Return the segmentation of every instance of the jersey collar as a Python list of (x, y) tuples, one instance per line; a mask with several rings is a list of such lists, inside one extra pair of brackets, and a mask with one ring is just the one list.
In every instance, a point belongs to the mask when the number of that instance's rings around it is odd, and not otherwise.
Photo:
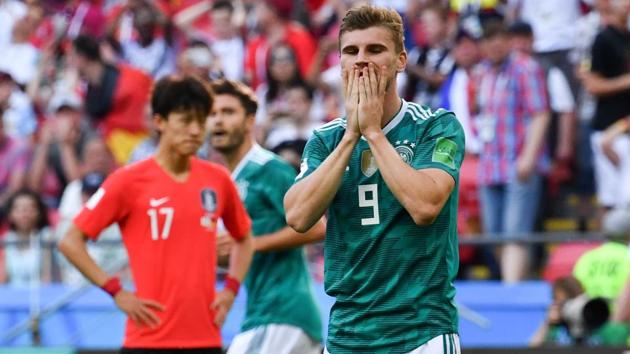
[[(408, 104), (405, 100), (401, 98), (402, 103), (400, 108), (399, 110), (390, 122), (382, 129), (384, 135), (386, 135), (398, 125), (402, 120), (407, 110)], [(365, 137), (361, 136), (361, 139), (366, 140)]]
[(262, 149), (257, 143), (254, 143), (250, 149), (239, 162), (234, 170), (232, 171), (231, 176), (235, 180), (239, 174), (242, 170), (245, 167), (257, 150)]

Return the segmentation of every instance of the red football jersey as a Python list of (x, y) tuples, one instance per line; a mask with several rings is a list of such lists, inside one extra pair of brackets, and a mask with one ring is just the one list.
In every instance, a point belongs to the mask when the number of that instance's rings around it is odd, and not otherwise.
[(124, 346), (132, 348), (168, 348), (217, 347), (221, 345), (220, 330), (214, 323), (214, 312), (211, 307), (215, 294), (216, 264), (216, 221), (221, 218), (229, 232), (236, 239), (243, 238), (250, 232), (251, 222), (241, 202), (234, 184), (227, 170), (219, 165), (192, 158), (189, 176), (185, 182), (177, 182), (159, 166), (153, 157), (119, 169), (106, 179), (101, 188), (92, 196), (74, 222), (79, 229), (94, 240), (106, 226), (117, 222), (122, 232), (138, 297), (156, 300), (165, 306), (165, 312), (156, 311), (162, 322), (157, 328), (139, 327), (131, 319), (127, 320)]

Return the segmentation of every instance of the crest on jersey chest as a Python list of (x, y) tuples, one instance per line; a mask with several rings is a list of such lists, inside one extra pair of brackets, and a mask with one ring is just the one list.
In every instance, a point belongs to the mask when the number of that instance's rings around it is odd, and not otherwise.
[(401, 141), (399, 140), (395, 142), (395, 149), (404, 162), (410, 165), (413, 160), (414, 156), (414, 149), (416, 146), (416, 144), (406, 139)]
[(375, 159), (370, 149), (362, 151), (360, 159), (361, 163), (360, 165), (362, 173), (367, 177), (371, 177), (378, 169)]
[(203, 188), (200, 193), (201, 205), (205, 213), (200, 219), (200, 225), (206, 230), (211, 232), (215, 230), (217, 222), (216, 218), (214, 215), (218, 208), (218, 201), (216, 192), (210, 188)]
[(209, 188), (205, 188), (201, 190), (201, 204), (205, 212), (212, 213), (216, 212), (218, 204), (217, 197), (217, 195), (215, 191)]

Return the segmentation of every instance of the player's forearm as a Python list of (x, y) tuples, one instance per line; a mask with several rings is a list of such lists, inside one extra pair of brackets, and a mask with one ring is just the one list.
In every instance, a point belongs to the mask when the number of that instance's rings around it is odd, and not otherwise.
[(626, 282), (625, 286), (618, 298), (616, 299), (616, 303), (615, 310), (612, 315), (611, 320), (614, 322), (625, 323), (630, 322), (630, 277)]
[(548, 112), (541, 112), (534, 117), (528, 129), (524, 147), (521, 153), (521, 156), (530, 160), (535, 160), (543, 146), (550, 119)]
[(228, 274), (232, 277), (240, 282), (242, 282), (246, 275), (252, 260), (254, 250), (253, 245), (253, 240), (251, 234), (248, 234), (244, 239), (234, 243), (231, 249), (230, 254)]
[(80, 169), (81, 171), (79, 160), (75, 151), (71, 144), (60, 144), (61, 160), (63, 171), (65, 176), (68, 181), (72, 181), (81, 178)]
[(173, 21), (176, 26), (185, 29), (189, 29), (193, 22), (204, 14), (211, 9), (212, 5), (210, 1), (202, 1), (185, 9), (179, 12), (174, 16)]
[(574, 112), (569, 112), (565, 113), (562, 113), (559, 118), (559, 129), (558, 146), (556, 154), (556, 158), (563, 159), (570, 158), (573, 154), (573, 149), (576, 126), (576, 118)]
[(256, 252), (260, 252), (281, 251), (294, 248), (300, 246), (311, 243), (322, 241), (325, 236), (325, 225), (322, 219), (309, 230), (305, 233), (298, 233), (288, 226), (276, 232), (254, 238), (254, 246)]
[(609, 79), (601, 76), (595, 73), (586, 73), (585, 86), (588, 92), (593, 95), (599, 97), (604, 97), (626, 90), (630, 89), (630, 74), (627, 74)]
[(285, 196), (284, 201), (286, 213), (287, 224), (292, 227), (295, 231), (303, 233), (309, 230), (322, 217), (338, 190), (347, 167), (353, 150), (359, 138), (353, 138), (346, 136), (326, 159), (313, 173), (291, 187)]
[(416, 224), (421, 225), (431, 224), (440, 212), (452, 190), (452, 187), (446, 186), (438, 181), (432, 170), (415, 170), (401, 159), (399, 155), (383, 134), (381, 132), (366, 136), (380, 173), (391, 192), (411, 216)]
[(29, 175), (27, 176), (28, 181), (27, 181), (29, 188), (35, 191), (41, 191), (43, 183), (42, 182), (46, 166), (46, 159), (48, 154), (49, 148), (47, 143), (42, 143), (36, 148), (34, 156)]
[(86, 242), (84, 236), (76, 226), (72, 225), (58, 244), (58, 249), (68, 260), (72, 264), (89, 280), (97, 286), (103, 286), (110, 276), (96, 264), (90, 255), (88, 254)]

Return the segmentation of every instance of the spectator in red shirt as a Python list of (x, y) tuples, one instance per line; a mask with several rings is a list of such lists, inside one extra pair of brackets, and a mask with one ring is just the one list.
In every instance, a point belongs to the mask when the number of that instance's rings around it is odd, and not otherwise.
[[(122, 353), (158, 353), (183, 351), (195, 349), (195, 353), (222, 353), (220, 329), (249, 267), (253, 253), (250, 220), (227, 170), (223, 167), (193, 157), (205, 138), (205, 125), (212, 106), (212, 98), (207, 88), (200, 82), (190, 77), (178, 78), (165, 77), (156, 84), (151, 101), (155, 124), (160, 132), (160, 142), (155, 156), (124, 167), (111, 174), (89, 200), (59, 244), (60, 251), (91, 281), (113, 296), (117, 306), (128, 315), (128, 319)], [(132, 293), (123, 289), (118, 278), (112, 277), (96, 264), (87, 252), (86, 244), (89, 239), (95, 240), (102, 230), (114, 223), (118, 223), (128, 255), (136, 291)], [(223, 290), (215, 294), (217, 221), (221, 219), (235, 242), (230, 255), (229, 269)]]
[(296, 54), (298, 67), (302, 76), (306, 77), (315, 57), (317, 47), (313, 37), (303, 26), (289, 19), (293, 10), (291, 0), (264, 0), (256, 3), (255, 12), (261, 34), (249, 41), (246, 47), (245, 66), (245, 80), (250, 83), (252, 88), (256, 89), (260, 84), (266, 81), (265, 72), (267, 66), (268, 54), (269, 49), (276, 44), (284, 42), (293, 48)]

